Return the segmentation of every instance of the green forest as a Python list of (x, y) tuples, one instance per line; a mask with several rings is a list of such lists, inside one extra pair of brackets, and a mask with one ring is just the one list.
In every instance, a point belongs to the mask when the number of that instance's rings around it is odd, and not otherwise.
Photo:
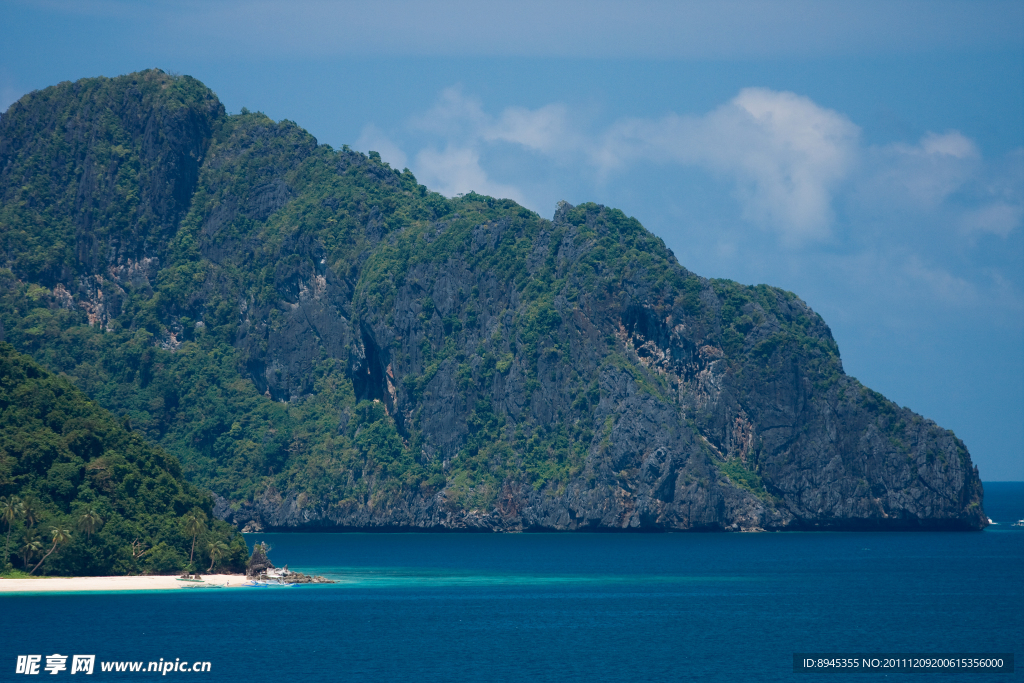
[[(844, 400), (850, 429), (915, 422), (871, 409), (857, 381), (844, 375), (837, 346), (823, 320), (790, 291), (698, 277), (635, 219), (599, 204), (560, 205), (551, 221), (510, 201), (470, 193), (449, 199), (419, 184), (409, 169), (393, 169), (376, 154), (330, 148), (293, 123), (246, 110), (230, 116), (213, 92), (195, 79), (154, 70), (64, 83), (25, 95), (0, 117), (0, 333), (13, 383), (9, 396), (52, 396), (94, 416), (87, 429), (54, 404), (8, 402), (0, 473), (9, 566), (53, 573), (176, 571), (182, 567), (239, 566), (245, 543), (214, 516), (275, 526), (433, 524), (437, 515), (518, 514), (523, 500), (564, 497), (571, 483), (625, 492), (645, 473), (637, 461), (646, 451), (692, 453), (691, 471), (677, 479), (699, 491), (719, 482), (771, 507), (785, 496), (764, 473), (782, 471), (795, 445), (815, 451), (825, 421)], [(750, 431), (758, 416), (786, 427), (765, 440)], [(962, 447), (915, 436), (913, 442), (954, 455)], [(88, 447), (78, 444), (82, 430), (94, 435)], [(652, 445), (655, 432), (674, 444)], [(634, 424), (642, 407), (647, 427)]]
[(0, 570), (22, 574), (99, 575), (178, 572), (190, 565), (201, 569), (240, 570), (248, 556), (243, 538), (226, 523), (212, 518), (212, 498), (183, 478), (179, 461), (132, 430), (128, 421), (120, 421), (86, 397), (65, 378), (53, 375), (4, 342), (0, 346), (0, 514), (5, 552)]

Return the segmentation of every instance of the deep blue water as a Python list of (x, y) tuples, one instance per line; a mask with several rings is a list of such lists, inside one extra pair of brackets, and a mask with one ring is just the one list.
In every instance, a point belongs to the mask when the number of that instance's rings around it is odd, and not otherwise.
[[(269, 541), (275, 563), (341, 580), (332, 586), (135, 593), (7, 596), (0, 599), (0, 680), (13, 680), (16, 654), (95, 653), (98, 660), (200, 659), (212, 662), (211, 674), (171, 673), (167, 676), (223, 681), (508, 681), (819, 680), (876, 679), (879, 674), (793, 674), (793, 652), (1014, 652), (1020, 659), (1024, 642), (1024, 530), (1009, 525), (1024, 516), (1024, 484), (986, 484), (986, 511), (999, 524), (981, 533), (571, 534), (252, 534), (248, 542)], [(1013, 675), (891, 674), (889, 678), (992, 680), (1022, 680), (1024, 661)], [(151, 680), (156, 674), (97, 673), (96, 679)]]

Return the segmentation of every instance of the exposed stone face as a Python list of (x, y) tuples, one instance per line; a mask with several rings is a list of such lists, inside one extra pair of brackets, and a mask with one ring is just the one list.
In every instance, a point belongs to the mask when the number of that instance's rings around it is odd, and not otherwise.
[[(822, 347), (835, 347), (826, 324), (798, 298), (770, 289), (771, 311), (758, 302), (743, 306), (754, 322), (740, 349), (731, 356), (721, 347), (722, 299), (710, 281), (701, 281), (701, 315), (655, 305), (649, 283), (640, 278), (615, 297), (587, 291), (573, 303), (554, 297), (561, 323), (549, 338), (563, 350), (557, 355), (539, 354), (534, 375), (520, 355), (488, 379), (480, 371), (482, 347), (499, 355), (519, 344), (511, 318), (526, 314), (517, 289), (455, 256), (443, 264), (414, 266), (396, 293), (393, 307), (384, 311), (358, 295), (350, 308), (362, 327), (349, 354), (358, 391), (384, 402), (403, 433), (420, 432), (424, 461), (454, 462), (466, 442), (473, 405), (484, 398), (512, 423), (540, 425), (573, 419), (589, 421), (593, 434), (578, 474), (566, 483), (536, 489), (522, 478), (508, 478), (486, 508), (468, 509), (449, 500), (448, 491), (410, 491), (383, 504), (321, 505), (297, 492), (267, 491), (224, 517), (242, 526), (254, 520), (265, 528), (444, 529), (505, 531), (564, 530), (974, 529), (985, 526), (979, 481), (961, 441), (935, 424), (889, 402), (843, 374), (836, 355), (827, 378), (820, 359), (791, 343), (775, 348), (770, 343), (795, 320), (801, 320), (803, 334)], [(444, 360), (417, 397), (404, 389), (406, 379), (424, 374), (423, 347), (442, 343), (444, 319), (465, 319), (471, 309), (477, 322), (458, 338), (466, 361)], [(593, 379), (600, 399), (583, 411), (573, 407), (572, 375)], [(573, 225), (557, 254), (567, 273), (588, 251), (573, 235)], [(475, 250), (492, 249), (507, 225), (480, 225), (472, 232)], [(608, 348), (615, 348), (639, 372), (608, 363)], [(458, 388), (459, 366), (472, 372), (470, 387)], [(271, 342), (268, 353), (302, 355)], [(537, 253), (551, 250), (547, 234), (537, 239)], [(768, 340), (774, 351), (754, 355), (749, 351)], [(429, 298), (434, 308), (426, 316), (422, 302)]]
[(5, 202), (25, 201), (19, 195), (25, 185), (44, 188), (49, 206), (38, 207), (53, 217), (63, 214), (69, 218), (58, 227), (61, 246), (47, 261), (30, 263), (19, 258), (25, 244), (19, 240), (9, 244), (2, 256), (17, 263), (18, 274), (51, 287), (60, 282), (71, 290), (77, 278), (100, 275), (119, 281), (122, 275), (111, 272), (132, 271), (129, 278), (148, 278), (150, 261), (164, 254), (182, 216), (188, 210), (212, 134), (225, 115), (223, 105), (206, 88), (190, 77), (175, 77), (155, 70), (110, 79), (98, 78), (63, 84), (30, 95), (12, 105), (0, 120), (0, 198)]
[(274, 306), (255, 306), (244, 300), (240, 306), (241, 324), (238, 329), (236, 344), (246, 356), (246, 367), (251, 378), (261, 393), (267, 392), (276, 400), (289, 400), (302, 397), (312, 391), (311, 378), (314, 363), (325, 353), (331, 358), (347, 361), (350, 355), (362, 353), (358, 347), (353, 348), (352, 324), (345, 313), (350, 305), (351, 287), (326, 266), (322, 249), (306, 244), (289, 254), (284, 250), (275, 270), (274, 281), (276, 291), (281, 297)]
[[(50, 286), (50, 307), (82, 312), (83, 322), (105, 328), (135, 302), (151, 299), (162, 278), (189, 281), (162, 298), (152, 344), (173, 352), (189, 336), (217, 324), (238, 356), (238, 374), (271, 401), (300, 402), (315, 393), (317, 372), (339, 367), (355, 399), (338, 407), (338, 435), (347, 431), (358, 401), (380, 402), (404, 448), (439, 480), (399, 483), (369, 461), (336, 477), (339, 489), (360, 479), (359, 493), (339, 500), (268, 474), (256, 497), (241, 499), (224, 489), (215, 514), (247, 529), (341, 528), (346, 529), (560, 530), (977, 529), (986, 526), (979, 477), (963, 444), (953, 434), (881, 397), (845, 375), (828, 325), (796, 296), (776, 289), (703, 279), (684, 269), (662, 243), (621, 213), (601, 206), (559, 204), (551, 222), (487, 197), (447, 202), (372, 157), (326, 150), (296, 125), (249, 114), (229, 122), (212, 94), (189, 98), (189, 106), (170, 106), (128, 77), (114, 82), (121, 99), (109, 106), (122, 122), (127, 146), (104, 162), (88, 142), (96, 122), (84, 116), (61, 129), (47, 121), (23, 121), (32, 108), (15, 105), (0, 124), (0, 159), (0, 191), (12, 206), (23, 181), (4, 170), (57, 135), (80, 170), (70, 206), (57, 203), (69, 234), (54, 234), (73, 251), (59, 264), (26, 260), (9, 234), (2, 254), (18, 278)], [(141, 159), (138, 202), (125, 205), (114, 180), (125, 170), (121, 158)], [(58, 111), (76, 96), (98, 111), (87, 87), (71, 84), (40, 95)], [(469, 457), (495, 478), (468, 486), (456, 481)], [(182, 83), (151, 72), (163, 91)], [(458, 213), (475, 203), (479, 221)]]

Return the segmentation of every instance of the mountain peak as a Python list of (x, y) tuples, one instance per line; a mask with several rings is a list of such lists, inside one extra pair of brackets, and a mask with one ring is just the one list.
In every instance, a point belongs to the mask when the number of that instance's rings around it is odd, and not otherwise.
[(550, 222), (511, 201), (472, 194), (448, 200), (370, 155), (323, 146), (296, 124), (246, 112), (232, 117), (197, 80), (148, 72), (56, 86), (19, 101), (0, 121), (0, 246), (9, 270), (1, 273), (0, 317), (13, 344), (53, 367), (183, 461), (187, 477), (218, 495), (218, 513), (236, 524), (273, 528), (681, 529), (981, 528), (981, 485), (962, 441), (845, 376), (837, 347), (826, 323), (795, 295), (773, 287), (702, 278), (683, 267), (659, 239), (616, 208), (560, 201)]

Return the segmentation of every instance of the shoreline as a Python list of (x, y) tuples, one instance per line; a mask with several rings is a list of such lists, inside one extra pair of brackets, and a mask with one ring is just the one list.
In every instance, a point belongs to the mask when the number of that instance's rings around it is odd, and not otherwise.
[(241, 574), (205, 574), (201, 583), (178, 580), (178, 576), (115, 576), (93, 577), (45, 577), (26, 579), (8, 579), (0, 578), (0, 594), (13, 593), (104, 592), (166, 590), (205, 588), (211, 587), (222, 588), (240, 588), (247, 578)]

